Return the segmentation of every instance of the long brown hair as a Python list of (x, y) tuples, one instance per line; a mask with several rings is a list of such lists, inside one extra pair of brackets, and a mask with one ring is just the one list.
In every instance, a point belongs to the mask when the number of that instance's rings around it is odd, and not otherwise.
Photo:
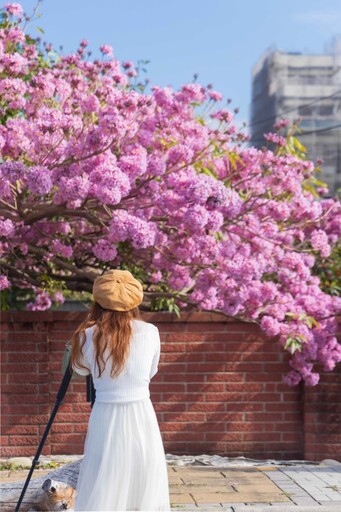
[[(122, 372), (129, 352), (131, 334), (132, 334), (131, 320), (135, 318), (139, 318), (139, 308), (137, 307), (129, 311), (125, 312), (109, 310), (103, 308), (96, 302), (92, 304), (88, 315), (85, 321), (81, 323), (74, 333), (71, 340), (72, 348), (70, 365), (76, 364), (78, 368), (86, 368), (81, 364), (82, 350), (86, 340), (85, 330), (90, 327), (95, 326), (93, 337), (96, 363), (98, 368), (98, 376), (100, 377), (104, 370), (108, 360), (111, 359), (111, 370), (110, 374), (112, 377), (117, 376)], [(107, 348), (109, 353), (108, 357), (104, 361), (104, 354)]]

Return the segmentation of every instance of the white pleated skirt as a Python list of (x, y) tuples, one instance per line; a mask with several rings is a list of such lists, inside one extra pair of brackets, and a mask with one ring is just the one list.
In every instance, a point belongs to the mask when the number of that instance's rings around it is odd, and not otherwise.
[(107, 403), (95, 402), (90, 417), (84, 449), (84, 457), (82, 461), (77, 486), (77, 491), (75, 511), (170, 511), (170, 505), (167, 467), (164, 449), (156, 415), (150, 398), (128, 403)]

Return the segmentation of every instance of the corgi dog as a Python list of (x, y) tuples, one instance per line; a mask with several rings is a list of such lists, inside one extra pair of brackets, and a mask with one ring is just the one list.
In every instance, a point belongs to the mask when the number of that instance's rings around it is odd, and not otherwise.
[(73, 487), (69, 486), (65, 483), (47, 479), (42, 486), (43, 493), (34, 500), (26, 511), (29, 512), (45, 512), (66, 510), (70, 512), (74, 511), (76, 491)]

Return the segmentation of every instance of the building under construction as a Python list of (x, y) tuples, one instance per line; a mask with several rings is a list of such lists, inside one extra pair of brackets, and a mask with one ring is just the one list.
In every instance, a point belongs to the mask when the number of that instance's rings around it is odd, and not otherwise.
[(254, 67), (253, 71), (251, 117), (250, 125), (251, 131), (251, 144), (257, 147), (262, 147), (266, 143), (263, 134), (273, 130), (273, 126), (279, 119), (284, 118), (294, 121), (300, 118), (300, 127), (303, 131), (298, 137), (308, 150), (308, 159), (315, 161), (319, 158), (323, 159), (322, 172), (318, 177), (329, 184), (330, 196), (334, 194), (341, 185), (341, 36), (333, 40), (327, 52), (322, 54), (285, 53), (278, 51), (267, 51), (259, 60)]

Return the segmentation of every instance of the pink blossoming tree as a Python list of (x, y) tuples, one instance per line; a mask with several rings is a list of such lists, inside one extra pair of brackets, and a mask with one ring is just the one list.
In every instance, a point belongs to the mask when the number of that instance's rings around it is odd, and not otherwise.
[(196, 83), (185, 84), (179, 91), (154, 86), (148, 94), (132, 86), (137, 72), (131, 62), (119, 64), (108, 45), (101, 46), (102, 60), (89, 60), (86, 56), (87, 41), (82, 41), (77, 53), (59, 57), (47, 46), (43, 52), (36, 41), (24, 33), (21, 22), (22, 10), (18, 4), (6, 4), (0, 34), (0, 106), (1, 112), (0, 139), (0, 230), (3, 262), (0, 283), (2, 289), (18, 288), (33, 292), (34, 300), (27, 307), (33, 310), (47, 310), (53, 302), (63, 302), (63, 290), (90, 291), (95, 277), (111, 267), (128, 268), (144, 281), (146, 306), (157, 307), (158, 301), (166, 300), (175, 307), (195, 307), (258, 323), (268, 335), (277, 336), (281, 345), (292, 354), (290, 371), (284, 380), (293, 386), (302, 380), (309, 385), (317, 384), (316, 362), (329, 372), (341, 359), (341, 347), (336, 338), (336, 314), (340, 309), (340, 299), (322, 292), (319, 278), (311, 274), (316, 256), (327, 257), (340, 236), (341, 206), (336, 199), (320, 199), (312, 192), (314, 165), (290, 153), (282, 137), (267, 135), (268, 139), (279, 143), (278, 150), (245, 148), (245, 137), (237, 131), (230, 111), (215, 108), (221, 95)]

